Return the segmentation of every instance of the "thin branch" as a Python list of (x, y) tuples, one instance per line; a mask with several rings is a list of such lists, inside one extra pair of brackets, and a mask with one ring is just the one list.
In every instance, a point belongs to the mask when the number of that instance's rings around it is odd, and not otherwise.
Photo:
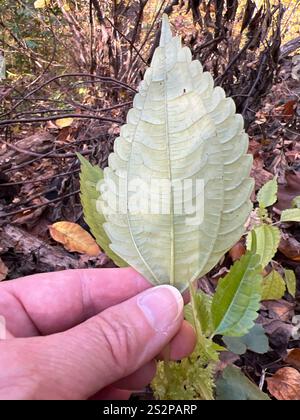
[(53, 116), (39, 117), (30, 119), (16, 119), (6, 120), (0, 121), (0, 126), (4, 126), (17, 124), (22, 123), (33, 123), (51, 121), (59, 119), (70, 118), (71, 118), (94, 119), (102, 121), (115, 123), (119, 124), (123, 124), (124, 122), (125, 121), (121, 120), (93, 115), (75, 114), (60, 114)]
[[(78, 140), (71, 144), (65, 144), (55, 150), (52, 150), (42, 155), (31, 160), (15, 166), (7, 169), (2, 172), (6, 173), (11, 172), (15, 170), (18, 170), (42, 159), (47, 158), (51, 158), (51, 157), (54, 153), (58, 151), (63, 150), (68, 147), (91, 141), (98, 140), (99, 137), (92, 137), (94, 138)], [(82, 152), (82, 154), (86, 153), (87, 152)]]
[(79, 73), (69, 73), (67, 74), (59, 75), (52, 78), (48, 80), (41, 85), (25, 95), (22, 99), (15, 104), (10, 110), (0, 115), (0, 118), (10, 114), (21, 104), (23, 103), (23, 101), (27, 99), (35, 93), (40, 90), (47, 85), (53, 82), (62, 78), (73, 77), (89, 77), (106, 83), (111, 83), (119, 85), (128, 90), (129, 90), (134, 93), (137, 93), (137, 91), (126, 83), (119, 81), (111, 77), (92, 75), (93, 74)]
[(44, 207), (53, 203), (55, 203), (63, 200), (76, 194), (80, 193), (80, 191), (79, 189), (72, 192), (52, 200), (49, 200), (48, 202), (30, 206), (26, 208), (17, 210), (10, 212), (7, 213), (3, 212), (0, 213), (0, 217), (5, 217), (12, 216), (18, 214), (23, 211), (34, 210), (38, 208)]
[(55, 178), (58, 178), (70, 175), (75, 174), (80, 172), (80, 169), (76, 169), (74, 170), (58, 174), (54, 174), (54, 175), (42, 178), (43, 179), (29, 180), (20, 181), (5, 183), (1, 183), (0, 186), (1, 187), (13, 186), (30, 184), (43, 183), (46, 181), (51, 180)]

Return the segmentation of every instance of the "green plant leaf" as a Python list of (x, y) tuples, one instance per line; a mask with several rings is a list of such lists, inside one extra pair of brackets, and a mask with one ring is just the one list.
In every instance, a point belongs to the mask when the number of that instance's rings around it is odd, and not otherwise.
[(241, 370), (234, 366), (227, 366), (224, 370), (221, 378), (217, 382), (216, 395), (217, 393), (217, 400), (270, 400), (267, 394), (264, 393), (242, 373)]
[(235, 262), (226, 276), (219, 281), (212, 303), (212, 315), (214, 326), (215, 334), (220, 334), (228, 336), (234, 336), (239, 337), (244, 335), (253, 327), (260, 304), (262, 275), (260, 274), (262, 270), (259, 256), (249, 251), (239, 260)]
[(251, 330), (245, 336), (241, 337), (230, 337), (224, 336), (222, 339), (226, 345), (227, 349), (236, 354), (240, 355), (244, 354), (248, 349), (256, 353), (263, 354), (267, 352), (269, 348), (269, 342), (267, 337), (263, 328), (260, 324), (255, 324)]
[(210, 336), (213, 330), (211, 311), (212, 297), (205, 293), (200, 289), (191, 294), (191, 302), (185, 306), (185, 317), (187, 321), (194, 325), (197, 331), (197, 327), (195, 324), (199, 321), (201, 331), (206, 337)]
[(85, 158), (78, 153), (77, 156), (81, 163), (80, 183), (81, 193), (81, 201), (84, 213), (84, 218), (96, 240), (98, 244), (108, 256), (110, 258), (115, 262), (115, 264), (121, 267), (127, 265), (124, 261), (111, 250), (109, 246), (109, 240), (104, 230), (103, 225), (105, 221), (103, 214), (101, 212), (101, 207), (97, 205), (97, 201), (101, 195), (96, 185), (103, 180), (103, 172), (100, 167), (91, 165)]
[[(204, 72), (199, 61), (192, 61), (190, 49), (181, 47), (181, 38), (172, 36), (167, 16), (164, 15), (159, 47), (155, 51), (150, 68), (146, 72), (124, 126), (114, 144), (114, 152), (109, 157), (109, 167), (104, 170), (104, 183), (102, 191), (103, 209), (106, 220), (104, 227), (111, 242), (111, 249), (153, 284), (171, 284), (183, 292), (192, 281), (208, 272), (243, 234), (245, 222), (252, 207), (250, 197), (254, 182), (249, 176), (253, 156), (247, 155), (248, 137), (244, 132), (242, 116), (235, 114), (234, 100), (225, 97), (223, 88), (213, 86), (213, 80), (209, 72)], [(191, 202), (197, 212), (182, 211), (183, 198), (181, 192), (185, 184), (185, 193), (191, 193)], [(159, 187), (167, 186), (164, 191), (157, 189), (153, 192), (153, 179)], [(133, 206), (137, 203), (142, 203), (144, 208)], [(115, 208), (115, 203), (119, 203), (119, 210)]]
[(293, 270), (285, 269), (284, 268), (284, 272), (285, 280), (288, 292), (294, 297), (295, 297), (296, 293), (296, 278), (295, 274)]
[[(253, 230), (255, 233), (257, 240), (256, 248), (256, 252), (260, 257), (260, 263), (263, 268), (267, 266), (274, 256), (277, 251), (279, 245), (280, 239), (280, 231), (278, 227), (264, 224), (257, 227)], [(250, 250), (252, 245), (251, 232), (247, 235), (247, 249)]]
[(294, 208), (292, 209), (282, 210), (280, 221), (283, 222), (300, 222), (300, 208)]
[(213, 392), (215, 387), (214, 380), (214, 373), (218, 360), (218, 347), (210, 339), (205, 339), (201, 344), (197, 343), (195, 349), (191, 355), (181, 360), (180, 363), (172, 361), (168, 362), (158, 362), (156, 375), (151, 384), (154, 393), (155, 399), (166, 400), (214, 400)]
[(273, 179), (267, 182), (259, 191), (257, 195), (257, 200), (259, 204), (259, 207), (264, 208), (268, 207), (274, 204), (277, 200), (278, 185), (277, 180), (278, 179), (274, 178)]
[(282, 298), (285, 292), (286, 287), (283, 279), (280, 274), (276, 271), (272, 270), (270, 274), (269, 274), (263, 279), (262, 294), (262, 300), (276, 300)]
[(300, 210), (300, 196), (296, 196), (292, 201), (292, 203), (291, 203), (293, 208), (299, 208)]

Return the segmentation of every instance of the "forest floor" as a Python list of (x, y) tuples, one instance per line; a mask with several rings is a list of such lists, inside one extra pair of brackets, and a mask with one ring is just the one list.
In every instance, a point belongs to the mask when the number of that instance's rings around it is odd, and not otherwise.
[[(77, 268), (114, 266), (112, 262), (101, 252), (95, 257), (68, 251), (52, 239), (49, 233), (49, 226), (58, 221), (74, 222), (89, 230), (83, 219), (79, 193), (79, 162), (75, 154), (78, 150), (92, 161), (104, 167), (119, 129), (115, 123), (107, 124), (103, 135), (104, 127), (95, 120), (74, 119), (56, 125), (55, 121), (39, 124), (19, 126), (12, 131), (12, 138), (8, 143), (6, 135), (1, 136), (0, 151), (0, 280), (8, 280), (35, 273)], [(254, 160), (252, 175), (255, 179), (256, 191), (276, 175), (279, 186), (277, 202), (270, 210), (273, 222), (278, 222), (282, 210), (289, 208), (293, 198), (300, 195), (300, 83), (292, 77), (292, 61), (287, 59), (282, 62), (276, 82), (264, 100), (262, 106), (248, 130), (250, 141), (249, 151), (253, 154)], [(272, 265), (279, 271), (283, 268), (291, 269), (296, 273), (298, 289), (295, 298), (288, 293), (281, 299), (262, 302), (259, 319), (269, 337), (270, 350), (263, 355), (248, 351), (242, 356), (227, 354), (224, 364), (234, 361), (252, 379), (263, 386), (265, 372), (274, 373), (281, 367), (291, 366), (300, 369), (300, 321), (297, 317), (300, 313), (300, 223), (284, 223), (279, 225), (281, 232), (281, 241)], [(220, 277), (227, 273), (232, 261), (245, 252), (244, 238), (242, 239), (202, 281), (202, 287), (209, 292), (213, 291)], [(256, 204), (256, 196), (253, 192), (252, 200)], [(116, 117), (124, 112), (116, 110)], [(298, 321), (299, 334), (295, 333)], [(290, 353), (293, 348), (298, 351)]]

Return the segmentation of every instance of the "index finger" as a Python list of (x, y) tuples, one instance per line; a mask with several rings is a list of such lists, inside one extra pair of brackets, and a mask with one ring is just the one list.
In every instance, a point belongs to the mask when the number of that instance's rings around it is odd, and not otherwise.
[(0, 284), (0, 314), (5, 317), (7, 326), (14, 336), (46, 335), (66, 330), (82, 322), (109, 307), (115, 305), (132, 297), (151, 286), (135, 269), (129, 268), (84, 269), (78, 270), (70, 270), (59, 272), (38, 274)]

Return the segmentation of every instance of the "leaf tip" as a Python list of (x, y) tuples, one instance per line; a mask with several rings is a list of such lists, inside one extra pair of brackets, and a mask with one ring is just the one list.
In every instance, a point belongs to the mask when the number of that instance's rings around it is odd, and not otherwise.
[(160, 46), (163, 47), (172, 39), (172, 32), (170, 26), (168, 15), (165, 12), (162, 17), (161, 38), (160, 36)]

